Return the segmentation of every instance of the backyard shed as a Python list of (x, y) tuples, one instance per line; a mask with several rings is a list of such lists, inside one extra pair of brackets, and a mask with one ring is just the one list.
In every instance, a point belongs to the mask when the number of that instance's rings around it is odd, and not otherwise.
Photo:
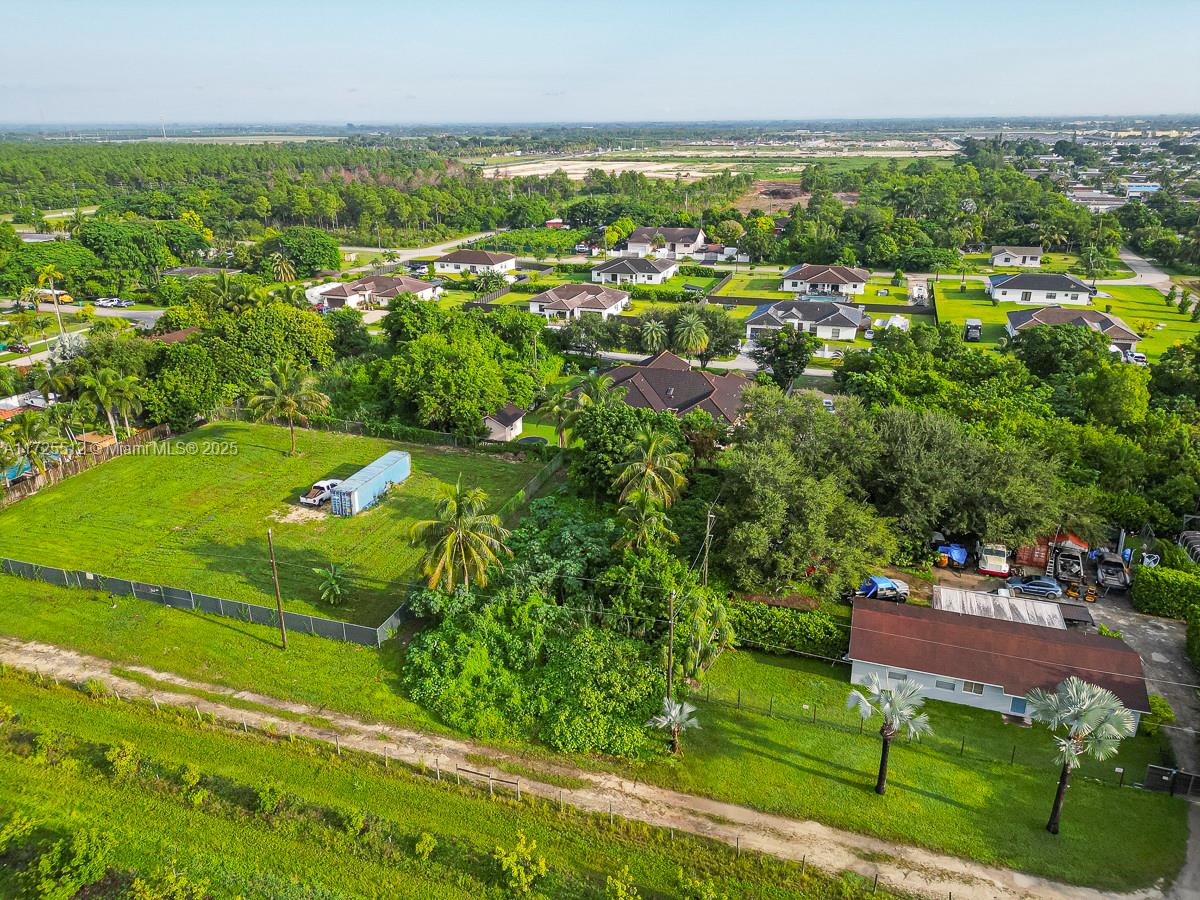
[(406, 480), (411, 473), (411, 459), (409, 453), (402, 451), (389, 451), (372, 463), (340, 483), (333, 491), (330, 498), (330, 507), (332, 514), (340, 516), (351, 516), (374, 505), (389, 488)]

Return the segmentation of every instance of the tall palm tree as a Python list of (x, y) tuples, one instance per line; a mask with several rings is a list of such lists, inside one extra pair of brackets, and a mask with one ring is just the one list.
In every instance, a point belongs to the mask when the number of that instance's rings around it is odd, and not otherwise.
[(639, 340), (643, 350), (649, 353), (657, 353), (665, 347), (668, 337), (668, 332), (665, 322), (660, 319), (645, 319), (641, 324), (639, 330)]
[(634, 490), (618, 512), (618, 518), (623, 528), (622, 534), (613, 546), (618, 549), (628, 548), (635, 550), (642, 550), (660, 540), (672, 543), (678, 543), (678, 536), (670, 530), (670, 521), (661, 503), (655, 498)]
[(58, 293), (55, 285), (56, 281), (62, 281), (65, 277), (52, 263), (41, 267), (37, 274), (37, 284), (39, 288), (49, 286), (60, 336), (60, 340), (66, 337), (58, 301)]
[[(47, 340), (47, 329), (51, 326), (52, 322), (50, 318), (43, 314), (35, 312), (31, 320), (31, 324), (40, 334), (44, 344)], [(36, 311), (36, 304), (32, 308)]]
[(235, 312), (239, 311), (245, 292), (242, 282), (225, 272), (220, 272), (216, 277), (213, 287), (214, 293), (218, 306), (226, 311)]
[(5, 430), (7, 441), (16, 449), (17, 453), (41, 474), (46, 473), (46, 462), (58, 435), (43, 412), (27, 409), (9, 419)]
[(74, 380), (65, 367), (49, 365), (41, 362), (33, 367), (31, 374), (32, 386), (41, 393), (44, 399), (48, 402), (52, 396), (60, 399), (70, 391), (74, 384)]
[(695, 717), (696, 708), (685, 701), (676, 701), (670, 698), (664, 698), (662, 712), (649, 720), (647, 726), (666, 731), (670, 734), (670, 752), (677, 755), (681, 750), (681, 733), (687, 730), (701, 728)]
[(624, 396), (625, 388), (616, 386), (610, 375), (598, 373), (587, 375), (574, 391), (577, 411), (594, 406), (601, 407), (611, 405), (617, 402)]
[(620, 501), (625, 502), (637, 492), (667, 508), (672, 504), (686, 483), (687, 454), (677, 450), (671, 437), (660, 431), (641, 429), (627, 449), (626, 459), (619, 470), (614, 481), (614, 488), (620, 491)]
[(1071, 676), (1050, 693), (1037, 687), (1026, 695), (1032, 718), (1045, 724), (1052, 731), (1065, 730), (1065, 734), (1055, 736), (1057, 752), (1056, 760), (1062, 765), (1059, 782), (1047, 829), (1051, 834), (1058, 834), (1062, 808), (1071, 773), (1087, 755), (1101, 762), (1116, 754), (1121, 740), (1134, 734), (1136, 728), (1134, 716), (1111, 691)]
[(329, 397), (318, 390), (316, 378), (308, 370), (299, 368), (290, 362), (284, 362), (273, 368), (271, 375), (261, 381), (257, 393), (250, 397), (248, 406), (258, 419), (287, 420), (291, 442), (290, 456), (296, 454), (295, 423), (307, 424), (309, 416), (326, 411), (330, 403)]
[(861, 717), (865, 720), (878, 712), (883, 721), (880, 730), (882, 745), (879, 769), (875, 792), (880, 795), (885, 794), (891, 741), (903, 730), (909, 738), (916, 740), (932, 731), (927, 715), (920, 711), (924, 698), (920, 696), (922, 687), (915, 681), (907, 680), (900, 682), (896, 688), (885, 687), (876, 675), (870, 674), (864, 683), (865, 692), (857, 689), (851, 691), (847, 699), (847, 708), (857, 708)]
[(140, 413), (143, 407), (144, 390), (137, 377), (131, 374), (121, 379), (116, 385), (114, 391), (114, 403), (123, 420), (127, 436), (131, 433), (130, 420), (130, 415)]
[(486, 586), (488, 567), (500, 564), (500, 556), (512, 554), (504, 543), (510, 534), (497, 515), (485, 513), (487, 494), (480, 487), (464, 488), (460, 477), (454, 485), (441, 485), (434, 518), (413, 523), (409, 532), (410, 542), (425, 549), (420, 566), (430, 589), (444, 588), (451, 593), (458, 584)]
[(570, 422), (578, 406), (578, 402), (568, 389), (564, 388), (554, 392), (547, 400), (543, 408), (548, 415), (554, 420), (559, 448), (566, 446), (566, 432)]
[(114, 414), (114, 409), (120, 389), (121, 376), (112, 368), (102, 368), (94, 375), (84, 375), (79, 380), (79, 399), (91, 403), (106, 416), (113, 439), (119, 441)]
[(268, 259), (268, 267), (275, 280), (281, 282), (288, 282), (296, 279), (296, 271), (290, 260), (285, 255), (280, 252), (275, 252), (270, 255)]
[(680, 316), (674, 327), (673, 339), (676, 347), (685, 357), (693, 355), (702, 351), (708, 346), (709, 340), (708, 332), (703, 320), (697, 312), (689, 312)]

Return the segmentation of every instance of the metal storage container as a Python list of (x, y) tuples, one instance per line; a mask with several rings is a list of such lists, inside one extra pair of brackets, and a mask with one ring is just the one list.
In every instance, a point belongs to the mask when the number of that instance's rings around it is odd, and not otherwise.
[(407, 479), (411, 472), (411, 459), (409, 453), (402, 451), (390, 451), (345, 480), (333, 490), (330, 500), (331, 513), (340, 516), (351, 516), (375, 504), (378, 500), (392, 485), (401, 483)]

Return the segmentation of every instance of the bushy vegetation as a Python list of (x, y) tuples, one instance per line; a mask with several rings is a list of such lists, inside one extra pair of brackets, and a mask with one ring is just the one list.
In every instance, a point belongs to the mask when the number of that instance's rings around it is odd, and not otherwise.
[(1131, 601), (1135, 609), (1142, 613), (1179, 619), (1187, 619), (1193, 607), (1200, 603), (1200, 577), (1189, 573), (1163, 567), (1151, 568), (1139, 565), (1135, 570), (1130, 595)]
[(739, 642), (747, 646), (769, 652), (794, 652), (834, 659), (841, 658), (849, 648), (849, 631), (829, 614), (820, 610), (804, 610), (773, 606), (754, 601), (740, 601), (729, 604), (729, 620)]

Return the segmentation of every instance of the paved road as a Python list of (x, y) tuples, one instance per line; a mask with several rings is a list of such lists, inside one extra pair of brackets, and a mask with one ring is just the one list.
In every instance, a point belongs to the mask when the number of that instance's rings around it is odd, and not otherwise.
[[(159, 309), (142, 310), (134, 309), (95, 308), (94, 312), (97, 317), (108, 318), (124, 318), (149, 328), (163, 315), (163, 310)], [(38, 305), (38, 312), (54, 314), (55, 308), (53, 304), (42, 303)], [(62, 313), (65, 314), (78, 311), (78, 307), (64, 304), (60, 308)]]
[[(497, 231), (486, 231), (469, 235), (434, 245), (420, 248), (405, 248), (401, 249), (381, 247), (341, 246), (342, 251), (357, 252), (369, 252), (382, 253), (390, 250), (397, 255), (396, 262), (406, 262), (424, 256), (443, 254), (463, 244), (473, 242), (494, 235)], [(366, 264), (346, 270), (352, 272), (370, 271), (376, 264)]]
[[(1165, 292), (1171, 286), (1170, 276), (1158, 268), (1151, 262), (1128, 248), (1122, 248), (1118, 255), (1120, 260), (1134, 272), (1134, 276), (1125, 278), (1100, 279), (1095, 282), (1097, 286), (1145, 285), (1155, 287)], [(908, 278), (925, 279), (933, 280), (936, 276), (939, 284), (958, 282), (963, 276), (959, 274), (943, 272), (935, 276), (935, 273), (906, 273)], [(979, 274), (966, 274), (966, 280), (984, 282), (990, 276)], [(872, 272), (872, 275), (882, 277), (890, 277), (895, 273), (886, 271)]]

